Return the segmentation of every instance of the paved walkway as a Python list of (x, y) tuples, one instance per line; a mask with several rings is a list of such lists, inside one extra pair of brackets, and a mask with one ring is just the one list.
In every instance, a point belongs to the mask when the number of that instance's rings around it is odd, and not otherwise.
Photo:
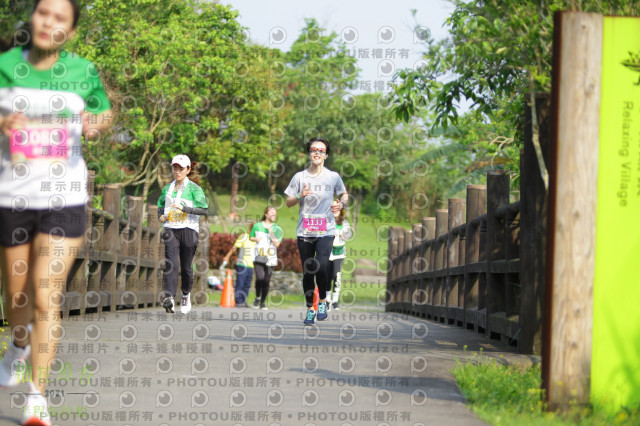
[[(468, 408), (449, 371), (456, 359), (468, 358), (481, 348), (486, 356), (518, 362), (527, 362), (528, 357), (514, 354), (512, 349), (468, 331), (403, 315), (380, 312), (342, 310), (330, 312), (328, 320), (310, 328), (302, 326), (303, 310), (259, 310), (198, 307), (188, 315), (168, 315), (160, 308), (88, 315), (63, 320), (64, 336), (57, 359), (53, 364), (48, 388), (54, 424), (65, 425), (322, 425), (484, 425)], [(10, 390), (0, 390), (0, 426), (18, 424), (26, 384)]]

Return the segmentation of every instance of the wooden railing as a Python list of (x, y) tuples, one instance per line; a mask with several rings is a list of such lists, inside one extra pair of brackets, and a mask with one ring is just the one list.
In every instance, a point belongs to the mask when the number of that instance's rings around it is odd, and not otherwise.
[[(164, 245), (161, 238), (162, 227), (158, 220), (158, 206), (147, 205), (146, 224), (143, 218), (143, 197), (123, 196), (121, 186), (108, 184), (100, 188), (104, 209), (97, 209), (87, 206), (87, 229), (83, 243), (73, 264), (63, 291), (54, 291), (49, 306), (58, 307), (62, 316), (120, 309), (132, 309), (156, 306), (162, 299), (162, 276), (165, 266)], [(192, 293), (192, 302), (197, 305), (207, 303), (206, 278), (209, 269), (208, 258), (209, 231), (207, 217), (201, 217), (199, 242), (194, 261), (194, 285)], [(94, 176), (91, 171), (88, 178), (89, 200), (94, 198)], [(5, 316), (7, 306), (5, 297)]]
[(521, 311), (519, 269), (520, 202), (509, 204), (509, 176), (502, 171), (493, 171), (487, 175), (487, 186), (471, 185), (467, 187), (467, 199), (449, 199), (448, 210), (436, 210), (436, 217), (424, 218), (420, 224), (415, 224), (411, 230), (392, 227), (389, 241), (390, 267), (388, 274), (388, 298), (386, 306), (387, 311), (401, 312), (467, 328), (512, 342), (517, 342), (519, 331), (519, 319)]
[(487, 174), (487, 185), (468, 185), (466, 199), (449, 199), (447, 210), (437, 210), (435, 217), (424, 218), (410, 229), (394, 227), (389, 231), (386, 306), (387, 311), (400, 312), (463, 327), (515, 345), (521, 352), (540, 354), (542, 346), (542, 321), (545, 314), (545, 244), (547, 207), (547, 191), (544, 177), (545, 165), (549, 163), (548, 149), (551, 132), (550, 96), (540, 93), (536, 97), (537, 121), (539, 125), (539, 143), (537, 149), (531, 129), (531, 108), (526, 104), (523, 146), (520, 155), (520, 201), (510, 203), (510, 177), (503, 171), (492, 171)]

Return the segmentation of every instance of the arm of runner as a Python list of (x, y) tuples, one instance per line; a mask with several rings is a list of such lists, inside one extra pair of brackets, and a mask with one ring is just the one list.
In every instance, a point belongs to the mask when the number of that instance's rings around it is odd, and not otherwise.
[(313, 192), (308, 186), (306, 183), (303, 189), (300, 193), (296, 194), (293, 196), (288, 196), (286, 202), (287, 207), (291, 207), (307, 196), (312, 194)]
[(206, 215), (208, 211), (208, 208), (190, 207), (186, 206), (182, 206), (181, 210), (186, 213), (190, 214), (199, 215)]
[(343, 222), (342, 235), (342, 239), (344, 240), (348, 240), (352, 235), (352, 231), (349, 223), (348, 220), (345, 219)]
[(91, 140), (99, 138), (102, 134), (108, 130), (113, 121), (113, 114), (111, 109), (95, 114), (85, 111), (82, 112), (82, 120), (83, 122), (82, 131), (85, 138)]
[(167, 218), (164, 214), (166, 197), (166, 194), (168, 186), (164, 188), (163, 189), (157, 203), (158, 209), (158, 218), (161, 223), (162, 223), (166, 222)]
[(338, 202), (342, 204), (332, 204), (331, 208), (333, 212), (339, 212), (342, 208), (346, 208), (349, 199), (348, 194), (347, 192), (340, 194)]
[(274, 224), (271, 231), (270, 232), (270, 239), (273, 244), (277, 249), (279, 247), (283, 239), (284, 233), (283, 229), (278, 225)]

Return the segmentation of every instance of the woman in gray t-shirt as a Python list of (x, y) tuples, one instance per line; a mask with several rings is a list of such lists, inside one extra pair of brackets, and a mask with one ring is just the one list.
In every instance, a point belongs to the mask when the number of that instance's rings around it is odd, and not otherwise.
[[(310, 162), (308, 168), (294, 175), (285, 192), (287, 196), (286, 204), (289, 208), (300, 202), (299, 218), (297, 226), (297, 242), (303, 268), (303, 287), (307, 308), (307, 312), (304, 325), (313, 325), (317, 314), (313, 309), (313, 298), (316, 282), (319, 290), (319, 299), (317, 317), (319, 321), (327, 319), (327, 307), (326, 296), (330, 286), (329, 265), (329, 259), (332, 249), (335, 231), (335, 221), (333, 209), (342, 209), (347, 203), (349, 198), (342, 180), (338, 174), (324, 167), (324, 162), (328, 157), (330, 150), (328, 140), (321, 138), (312, 138), (306, 145), (306, 151), (309, 156)], [(339, 196), (339, 203), (332, 206), (335, 194)]]

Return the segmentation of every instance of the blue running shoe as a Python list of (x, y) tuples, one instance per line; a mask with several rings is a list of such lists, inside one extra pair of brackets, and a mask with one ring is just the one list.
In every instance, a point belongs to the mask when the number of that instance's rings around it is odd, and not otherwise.
[(305, 319), (304, 321), (304, 325), (313, 325), (314, 323), (315, 315), (315, 311), (313, 310), (307, 310), (307, 314)]
[(318, 305), (318, 312), (317, 317), (318, 321), (323, 321), (328, 318), (327, 309), (327, 302), (319, 302)]

